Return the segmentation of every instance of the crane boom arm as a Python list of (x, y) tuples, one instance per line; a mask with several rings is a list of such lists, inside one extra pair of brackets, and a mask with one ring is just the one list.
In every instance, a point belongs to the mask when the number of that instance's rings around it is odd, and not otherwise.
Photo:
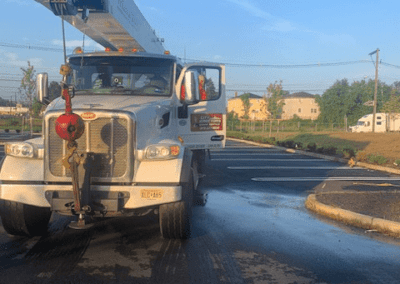
[(136, 5), (133, 0), (34, 0), (50, 10), (56, 15), (64, 14), (64, 19), (80, 31), (101, 45), (117, 51), (121, 47), (128, 50), (135, 48), (139, 51), (144, 51), (158, 54), (162, 54), (165, 50), (160, 39), (155, 35), (154, 31), (144, 17)]

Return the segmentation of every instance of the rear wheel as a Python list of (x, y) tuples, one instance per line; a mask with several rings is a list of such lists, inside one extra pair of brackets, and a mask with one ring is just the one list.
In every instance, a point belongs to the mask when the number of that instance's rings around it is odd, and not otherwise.
[(51, 216), (51, 212), (49, 208), (45, 208), (33, 206), (11, 201), (0, 200), (0, 215), (4, 229), (6, 230), (6, 232), (12, 235), (29, 236), (37, 236), (44, 235), (47, 231), (47, 226), (49, 222)]
[(191, 229), (192, 206), (193, 198), (193, 175), (191, 172), (188, 183), (182, 186), (182, 200), (178, 202), (167, 204), (160, 205), (159, 209), (159, 213), (160, 229), (161, 233), (164, 238), (173, 239), (186, 239), (190, 237)]

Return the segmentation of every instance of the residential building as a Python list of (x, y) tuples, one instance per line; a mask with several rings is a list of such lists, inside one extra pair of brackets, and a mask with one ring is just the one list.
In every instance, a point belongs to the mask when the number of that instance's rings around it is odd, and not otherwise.
[[(282, 119), (286, 120), (291, 119), (296, 115), (302, 119), (307, 119), (316, 120), (320, 113), (320, 109), (314, 95), (304, 92), (284, 95), (283, 99), (285, 104), (282, 109)], [(266, 103), (263, 97), (250, 93), (249, 100), (250, 104), (249, 113), (249, 120), (265, 120), (269, 119), (269, 114)], [(228, 112), (233, 112), (238, 115), (239, 119), (244, 117), (245, 113), (241, 94), (241, 96), (235, 96), (234, 98), (228, 99)]]
[(295, 93), (290, 95), (285, 95), (284, 98), (285, 105), (283, 107), (282, 119), (286, 120), (291, 119), (296, 115), (302, 119), (307, 119), (316, 120), (320, 113), (320, 109), (318, 104), (315, 99), (314, 95), (304, 92)]
[[(269, 118), (269, 114), (266, 110), (266, 105), (263, 97), (250, 93), (249, 98), (250, 106), (248, 115), (250, 120), (265, 120)], [(245, 115), (245, 111), (242, 99), (242, 95), (232, 98), (228, 99), (228, 105), (227, 109), (228, 113), (233, 111), (239, 118), (243, 118)]]

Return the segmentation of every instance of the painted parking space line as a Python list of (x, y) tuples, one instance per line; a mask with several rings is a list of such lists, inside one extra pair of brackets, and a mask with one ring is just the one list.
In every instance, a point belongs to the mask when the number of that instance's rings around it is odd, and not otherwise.
[(211, 158), (211, 161), (262, 161), (287, 162), (295, 162), (300, 161), (298, 162), (311, 161), (313, 162), (318, 161), (326, 161), (323, 159), (311, 159), (313, 158), (307, 159), (253, 159), (239, 159), (229, 158), (231, 159), (220, 158), (214, 159), (216, 158)]
[(277, 178), (271, 177), (254, 177), (256, 178), (251, 178), (251, 180), (261, 182), (267, 182), (265, 181), (274, 182), (296, 182), (325, 181), (379, 181), (400, 181), (400, 177), (275, 177)]
[(248, 170), (269, 169), (298, 169), (319, 170), (355, 170), (355, 169), (359, 170), (363, 170), (365, 168), (357, 167), (349, 167), (345, 166), (341, 167), (327, 166), (316, 167), (310, 166), (309, 167), (305, 166), (297, 166), (299, 167), (293, 166), (243, 166), (239, 167), (231, 166), (226, 168), (233, 170)]
[(262, 156), (291, 156), (296, 155), (298, 154), (278, 153), (211, 153), (212, 156), (233, 156), (231, 155), (238, 156), (249, 156), (253, 155)]

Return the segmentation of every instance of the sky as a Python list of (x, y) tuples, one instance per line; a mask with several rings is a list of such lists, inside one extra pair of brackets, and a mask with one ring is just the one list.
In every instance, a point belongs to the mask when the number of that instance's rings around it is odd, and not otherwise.
[[(338, 0), (334, 1), (258, 0), (205, 0), (201, 1), (155, 0), (136, 0), (136, 4), (146, 19), (159, 37), (164, 39), (164, 47), (173, 54), (188, 61), (195, 60), (226, 63), (226, 88), (228, 97), (233, 97), (236, 91), (239, 95), (248, 92), (263, 96), (269, 84), (282, 81), (283, 89), (292, 93), (304, 91), (313, 94), (321, 94), (337, 81), (346, 78), (350, 82), (375, 79), (375, 71), (374, 62), (377, 57), (368, 55), (379, 48), (379, 79), (389, 85), (396, 81), (400, 81), (400, 32), (399, 1)], [(33, 0), (0, 0), (0, 97), (13, 100), (17, 93), (22, 75), (21, 67), (26, 67), (29, 60), (37, 72), (48, 72), (50, 81), (62, 81), (58, 71), (63, 61), (61, 19), (40, 4)], [(83, 34), (66, 23), (66, 38), (69, 51), (78, 46), (82, 46)], [(88, 50), (102, 50), (101, 46), (86, 38), (84, 47)]]

